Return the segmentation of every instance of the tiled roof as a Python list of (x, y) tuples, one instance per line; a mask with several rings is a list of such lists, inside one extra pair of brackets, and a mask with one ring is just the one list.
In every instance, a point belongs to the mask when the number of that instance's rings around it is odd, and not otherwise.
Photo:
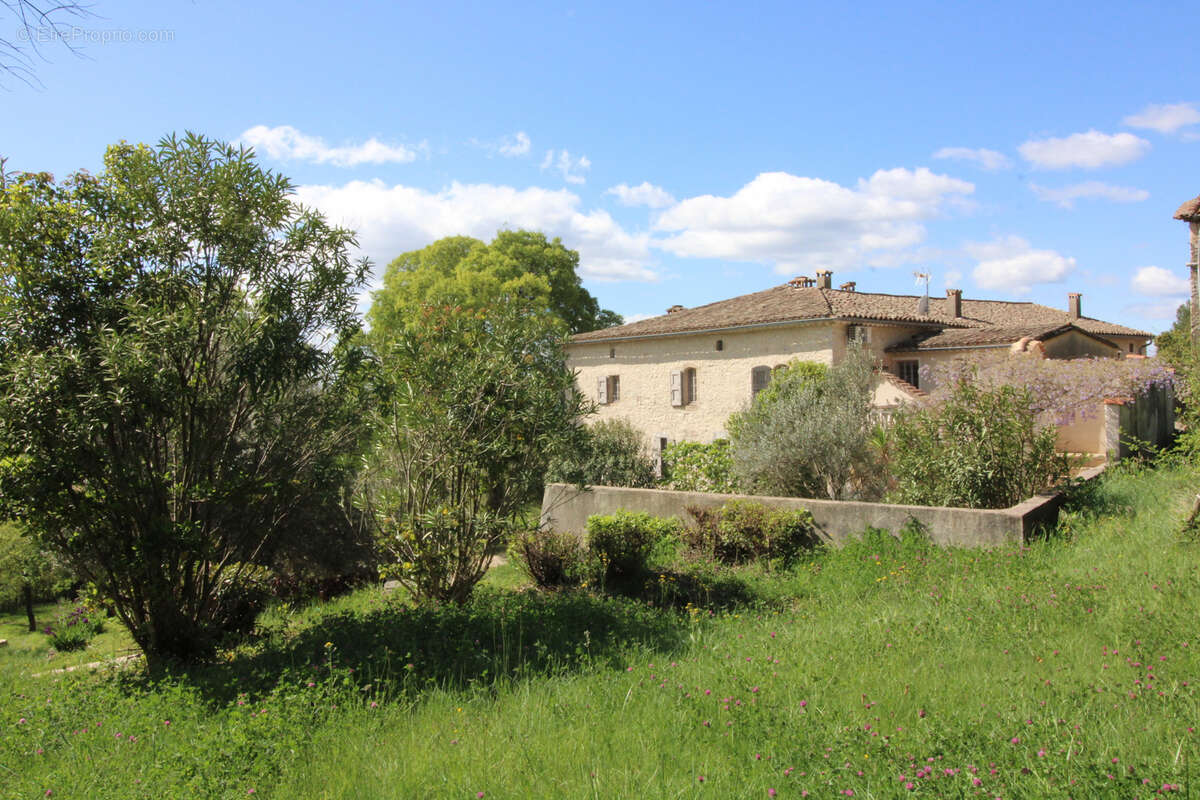
[(572, 341), (583, 342), (681, 334), (791, 321), (827, 319), (867, 320), (920, 324), (936, 328), (983, 328), (1025, 326), (1045, 329), (1070, 324), (1095, 335), (1125, 335), (1149, 338), (1151, 334), (1123, 326), (1086, 317), (1075, 319), (1066, 311), (1028, 302), (962, 300), (962, 317), (955, 318), (947, 298), (930, 298), (928, 315), (918, 313), (919, 297), (785, 285), (616, 327), (574, 335)]
[(1200, 195), (1198, 197), (1183, 203), (1175, 213), (1174, 218), (1191, 222), (1194, 221), (1200, 221)]
[[(886, 348), (890, 352), (905, 352), (927, 350), (1008, 345), (1026, 337), (1043, 342), (1077, 328), (1071, 324), (1066, 325), (1012, 326), (965, 329), (948, 329), (928, 334), (918, 334), (911, 339)], [(1115, 347), (1113, 343), (1082, 329), (1078, 329), (1084, 334)]]

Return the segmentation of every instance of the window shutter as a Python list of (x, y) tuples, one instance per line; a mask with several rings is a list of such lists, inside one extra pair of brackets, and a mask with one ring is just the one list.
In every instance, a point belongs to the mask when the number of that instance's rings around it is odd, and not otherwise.
[(679, 407), (683, 405), (682, 388), (682, 375), (680, 371), (676, 370), (671, 372), (671, 402), (672, 406)]
[(607, 377), (601, 377), (597, 379), (597, 402), (600, 404), (608, 404)]

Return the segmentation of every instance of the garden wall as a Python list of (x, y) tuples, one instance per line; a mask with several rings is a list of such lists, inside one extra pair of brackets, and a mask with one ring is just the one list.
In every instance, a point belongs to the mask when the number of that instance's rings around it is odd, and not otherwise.
[[(619, 510), (642, 511), (662, 517), (677, 516), (689, 525), (693, 522), (686, 510), (687, 506), (713, 507), (735, 499), (748, 499), (778, 508), (807, 509), (811, 512), (819, 535), (827, 542), (835, 545), (861, 533), (868, 526), (897, 532), (913, 519), (921, 525), (937, 545), (963, 547), (989, 547), (1027, 541), (1038, 527), (1055, 525), (1063, 496), (1054, 492), (1032, 498), (1008, 509), (986, 510), (897, 505), (864, 502), (738, 495), (611, 487), (590, 487), (585, 489), (565, 484), (549, 484), (545, 490), (541, 515), (543, 526), (555, 531), (585, 531), (587, 517), (597, 514), (610, 514)], [(1093, 477), (1100, 469), (1089, 470), (1083, 477)]]

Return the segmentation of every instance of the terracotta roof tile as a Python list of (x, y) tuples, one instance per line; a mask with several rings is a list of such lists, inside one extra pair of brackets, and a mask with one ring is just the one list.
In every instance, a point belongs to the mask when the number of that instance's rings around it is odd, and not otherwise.
[(1044, 342), (1059, 335), (1076, 329), (1088, 336), (1113, 347), (1118, 347), (1114, 343), (1071, 324), (1066, 325), (1014, 326), (968, 329), (948, 329), (934, 333), (917, 335), (910, 339), (887, 348), (888, 352), (908, 352), (924, 350), (947, 349), (988, 346), (1002, 346), (1014, 343), (1025, 337)]
[(1176, 212), (1173, 218), (1191, 222), (1196, 221), (1200, 221), (1200, 196), (1197, 197), (1182, 204)]
[(576, 342), (599, 341), (711, 331), (747, 326), (807, 320), (838, 319), (912, 323), (938, 328), (1039, 327), (1043, 330), (1069, 324), (1096, 335), (1129, 335), (1149, 338), (1150, 334), (1123, 326), (1086, 317), (1073, 319), (1068, 312), (1029, 302), (962, 300), (962, 317), (955, 318), (947, 298), (930, 298), (929, 314), (918, 314), (919, 296), (880, 294), (806, 287), (798, 288), (785, 284), (770, 289), (611, 328), (578, 334), (571, 338)]

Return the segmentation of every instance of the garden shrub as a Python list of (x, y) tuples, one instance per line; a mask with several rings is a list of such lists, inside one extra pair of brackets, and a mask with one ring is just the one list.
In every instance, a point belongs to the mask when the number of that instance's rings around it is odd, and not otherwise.
[(896, 486), (889, 498), (898, 503), (975, 508), (1006, 508), (1047, 488), (1067, 475), (1070, 463), (1065, 455), (1055, 452), (1055, 428), (1037, 425), (1034, 401), (1028, 389), (1009, 386), (987, 389), (961, 379), (938, 405), (901, 411), (896, 416), (891, 431), (894, 443), (891, 465)]
[(579, 536), (572, 532), (559, 532), (543, 529), (534, 529), (516, 533), (508, 548), (509, 558), (540, 588), (545, 589), (577, 585), (585, 579), (588, 569), (586, 551)]
[(729, 440), (717, 439), (711, 443), (681, 442), (670, 445), (663, 451), (663, 480), (668, 488), (681, 491), (696, 491), (718, 493), (737, 493), (738, 486), (733, 474), (733, 464)]
[(51, 645), (57, 651), (64, 652), (84, 649), (91, 639), (104, 631), (103, 611), (80, 604), (75, 606), (68, 613), (60, 614), (53, 625), (47, 627), (44, 631), (50, 639)]
[(812, 515), (806, 510), (776, 509), (757, 502), (740, 500), (728, 502), (719, 508), (688, 507), (687, 511), (696, 522), (696, 527), (684, 532), (685, 543), (692, 549), (720, 562), (733, 564), (757, 560), (792, 559), (804, 548), (817, 542)]
[(871, 444), (873, 385), (873, 359), (861, 346), (851, 346), (842, 361), (827, 369), (823, 377), (811, 369), (787, 371), (773, 395), (770, 386), (758, 394), (749, 410), (731, 415), (729, 422), (733, 471), (739, 485), (754, 494), (841, 499), (872, 499), (880, 495), (887, 475)]
[(654, 460), (643, 450), (644, 435), (634, 426), (624, 419), (600, 420), (584, 429), (581, 444), (553, 460), (547, 472), (547, 481), (588, 485), (646, 488), (654, 485), (656, 481)]
[(651, 552), (664, 540), (678, 539), (682, 531), (682, 524), (678, 518), (659, 518), (644, 512), (630, 512), (621, 510), (611, 515), (593, 515), (587, 519), (587, 547), (603, 565), (606, 576), (611, 577), (618, 575), (636, 575), (646, 570)]

